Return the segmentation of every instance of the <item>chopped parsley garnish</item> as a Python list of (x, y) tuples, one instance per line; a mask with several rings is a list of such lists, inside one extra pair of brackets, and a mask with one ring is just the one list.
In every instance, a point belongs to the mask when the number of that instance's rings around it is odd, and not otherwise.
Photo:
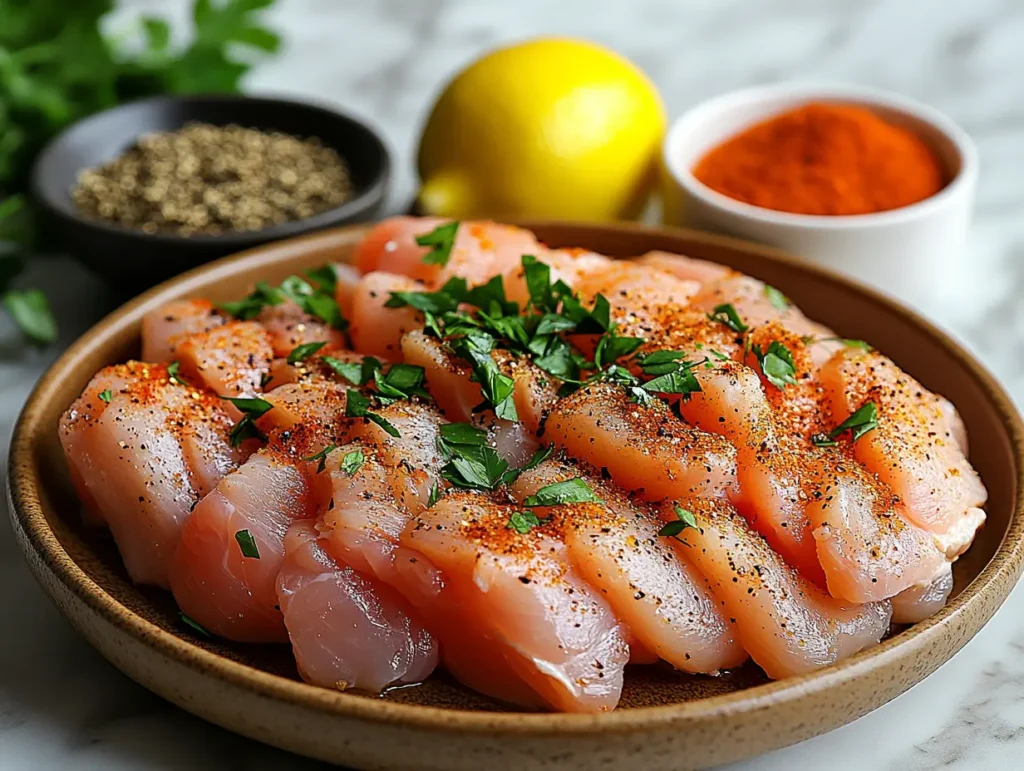
[(183, 384), (183, 383), (178, 374), (180, 367), (180, 361), (172, 361), (167, 368), (168, 378), (171, 383), (179, 384)]
[(583, 478), (574, 478), (542, 487), (524, 500), (522, 505), (527, 508), (546, 507), (578, 503), (604, 503), (595, 493)]
[(371, 403), (368, 397), (353, 389), (348, 389), (347, 393), (345, 417), (364, 418), (375, 423), (391, 436), (396, 438), (401, 436), (400, 432), (388, 421), (380, 415), (370, 409)]
[(492, 409), (498, 418), (513, 421), (519, 420), (513, 399), (514, 381), (509, 377), (501, 373), (491, 354), (495, 344), (494, 338), (488, 334), (471, 333), (450, 341), (449, 345), (456, 356), (469, 362), (472, 370), (470, 381), (479, 383), (486, 405)]
[(360, 362), (346, 362), (326, 355), (319, 357), (321, 361), (331, 368), (334, 372), (343, 377), (354, 385), (363, 386), (374, 380), (375, 374), (383, 365), (379, 360), (373, 357), (366, 357)]
[(306, 276), (317, 285), (317, 287), (333, 296), (336, 290), (337, 284), (337, 274), (333, 264), (327, 264), (318, 268), (307, 271)]
[(312, 342), (299, 345), (290, 352), (287, 358), (288, 364), (295, 365), (309, 358), (326, 345), (326, 341), (321, 341), (317, 342)]
[(425, 372), (423, 367), (406, 364), (393, 364), (383, 376), (379, 367), (373, 370), (372, 376), (377, 390), (377, 398), (384, 406), (399, 400), (411, 398), (417, 396), (429, 400), (431, 395), (422, 387), (425, 380)]
[(548, 520), (545, 518), (540, 518), (535, 513), (528, 511), (514, 511), (511, 514), (507, 523), (508, 528), (520, 534), (527, 534), (535, 527), (539, 526)]
[(751, 350), (758, 361), (765, 377), (770, 383), (780, 389), (784, 389), (786, 385), (797, 385), (796, 368), (792, 354), (786, 346), (776, 341), (772, 341), (765, 352), (757, 345), (752, 346)]
[(427, 507), (429, 508), (435, 505), (440, 500), (443, 495), (443, 491), (439, 484), (435, 483), (430, 489), (429, 491)]
[(336, 445), (332, 444), (325, 447), (318, 452), (310, 456), (303, 458), (304, 461), (319, 461), (317, 468), (317, 474), (321, 473), (325, 470), (327, 457), (330, 453), (336, 449)]
[(223, 303), (217, 307), (232, 316), (241, 320), (250, 320), (258, 316), (266, 305), (278, 305), (285, 301), (286, 297), (284, 293), (263, 281), (258, 281), (255, 286), (253, 293), (239, 301)]
[(779, 290), (769, 285), (765, 284), (763, 290), (764, 295), (775, 308), (781, 312), (785, 311), (791, 306), (791, 301)]
[(850, 431), (852, 441), (856, 441), (870, 431), (878, 427), (878, 420), (877, 407), (874, 402), (867, 402), (828, 434), (828, 438), (833, 440), (846, 431)]
[(197, 622), (182, 611), (179, 611), (179, 620), (185, 625), (202, 636), (209, 638), (213, 638), (212, 634)]
[(749, 327), (743, 322), (735, 308), (732, 304), (727, 303), (716, 306), (708, 316), (710, 320), (719, 322), (736, 332), (741, 333), (748, 331)]
[(264, 441), (267, 437), (256, 425), (255, 421), (274, 407), (272, 403), (256, 397), (221, 397), (225, 400), (230, 402), (243, 413), (242, 419), (238, 421), (229, 435), (230, 446), (236, 447), (248, 439), (257, 439)]
[[(640, 357), (638, 363), (645, 375), (655, 376), (638, 388), (648, 393), (678, 394), (685, 397), (702, 390), (700, 385), (692, 371), (701, 362), (693, 363), (686, 360), (683, 351), (660, 350)], [(642, 404), (649, 405), (647, 401), (631, 390), (631, 395)]]
[(265, 390), (268, 385), (273, 381), (273, 377), (269, 372), (265, 372), (261, 374), (260, 383), (260, 388)]
[(443, 446), (463, 445), (474, 446), (481, 446), (487, 443), (487, 431), (467, 423), (448, 423), (440, 425), (440, 438)]
[(357, 449), (346, 453), (341, 462), (340, 467), (342, 472), (350, 476), (354, 476), (365, 462), (365, 455), (361, 449)]
[(698, 529), (697, 523), (693, 513), (675, 504), (674, 509), (677, 519), (668, 522), (659, 529), (658, 536), (663, 537), (678, 537), (678, 535), (688, 528)]
[(426, 264), (433, 264), (445, 266), (449, 261), (460, 223), (456, 220), (439, 226), (429, 233), (415, 237), (415, 241), (418, 245), (431, 247), (431, 251), (424, 256), (421, 261)]
[(633, 353), (646, 341), (642, 338), (619, 337), (612, 330), (601, 337), (596, 347), (594, 355), (594, 365), (599, 369), (618, 360), (618, 359)]
[(235, 533), (235, 539), (239, 546), (244, 557), (254, 559), (260, 559), (259, 551), (254, 538), (248, 529), (243, 529)]
[(98, 398), (102, 401), (106, 403), (110, 403), (113, 395), (111, 389), (107, 389), (99, 393)]
[(273, 287), (265, 282), (257, 282), (253, 293), (239, 301), (221, 304), (218, 308), (239, 319), (250, 320), (258, 316), (267, 305), (278, 305), (288, 300), (293, 301), (306, 313), (315, 317), (334, 328), (344, 331), (348, 326), (333, 295), (333, 288), (329, 288), (317, 278), (318, 287), (314, 288), (311, 284), (301, 277), (293, 275), (288, 277), (277, 287)]
[(458, 445), (450, 447), (449, 460), (442, 469), (441, 475), (453, 485), (462, 489), (493, 490), (505, 482), (505, 475), (509, 468), (508, 463), (492, 447), (485, 445)]

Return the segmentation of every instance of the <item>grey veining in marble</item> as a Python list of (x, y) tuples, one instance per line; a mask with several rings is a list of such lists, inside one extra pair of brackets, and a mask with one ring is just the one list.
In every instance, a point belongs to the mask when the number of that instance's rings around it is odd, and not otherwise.
[[(946, 111), (972, 135), (980, 148), (982, 171), (976, 215), (963, 265), (962, 298), (938, 317), (1005, 381), (1018, 401), (1024, 398), (1024, 41), (1024, 3), (1014, 0), (629, 0), (493, 0), (279, 0), (269, 17), (286, 35), (286, 49), (277, 61), (254, 72), (249, 85), (256, 90), (287, 92), (336, 103), (373, 120), (386, 133), (399, 161), (392, 210), (400, 210), (414, 190), (414, 145), (431, 98), (460, 66), (490, 47), (539, 33), (584, 36), (618, 49), (649, 72), (663, 92), (671, 116), (702, 99), (730, 89), (777, 80), (806, 79), (847, 81), (904, 92)], [(228, 734), (171, 707), (121, 676), (75, 635), (33, 582), (15, 549), (4, 517), (0, 530), (0, 769), (167, 769), (312, 769), (322, 767)], [(986, 629), (938, 673), (893, 703), (834, 733), (735, 767), (735, 771), (785, 771), (818, 767), (834, 771), (963, 771), (1024, 768), (1024, 590), (1018, 589)], [(40, 259), (26, 279), (50, 290), (62, 324), (64, 346), (112, 307), (113, 297), (68, 259)], [(0, 435), (8, 437), (18, 410), (36, 378), (57, 353), (23, 350), (7, 320), (0, 318)], [(146, 9), (187, 17), (185, 0), (130, 0), (110, 24), (115, 29)]]

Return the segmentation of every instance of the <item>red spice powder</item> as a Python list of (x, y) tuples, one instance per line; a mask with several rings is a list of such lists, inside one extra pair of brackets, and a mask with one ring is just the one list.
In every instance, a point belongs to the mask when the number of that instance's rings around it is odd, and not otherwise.
[(815, 215), (853, 215), (885, 211), (913, 204), (937, 193), (947, 182), (941, 161), (932, 149), (912, 131), (889, 123), (867, 109), (855, 106), (811, 103), (755, 125), (713, 149), (700, 160), (693, 172), (697, 179), (714, 190), (736, 200), (772, 210)]

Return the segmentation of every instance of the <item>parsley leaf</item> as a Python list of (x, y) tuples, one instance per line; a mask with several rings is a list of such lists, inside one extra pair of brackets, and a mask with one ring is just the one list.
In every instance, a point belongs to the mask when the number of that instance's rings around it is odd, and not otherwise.
[(688, 528), (698, 529), (697, 523), (693, 513), (675, 504), (674, 509), (677, 519), (672, 521), (668, 522), (659, 529), (658, 536), (663, 537), (678, 537), (681, 532)]
[(727, 303), (716, 306), (708, 316), (710, 320), (719, 322), (725, 325), (734, 331), (741, 333), (746, 332), (749, 328), (742, 320), (735, 308), (732, 304)]
[(182, 611), (179, 611), (179, 620), (185, 625), (202, 636), (208, 638), (212, 638), (213, 636), (210, 632)]
[(508, 528), (520, 534), (527, 534), (535, 527), (539, 526), (548, 520), (545, 518), (540, 518), (535, 513), (528, 511), (514, 511), (510, 515), (507, 525)]
[(347, 453), (342, 459), (340, 466), (341, 471), (350, 476), (354, 476), (365, 462), (365, 457), (362, 449), (357, 449)]
[(382, 368), (381, 361), (373, 357), (364, 357), (362, 362), (345, 362), (327, 355), (319, 357), (321, 361), (331, 368), (334, 372), (343, 377), (354, 385), (363, 386), (374, 380), (376, 371)]
[(763, 293), (768, 300), (775, 308), (781, 312), (785, 311), (791, 306), (791, 301), (779, 290), (769, 285), (765, 284), (763, 289)]
[(318, 474), (323, 472), (326, 467), (327, 456), (336, 449), (336, 445), (332, 444), (325, 447), (318, 452), (310, 456), (302, 458), (302, 460), (311, 462), (314, 461), (319, 461), (316, 473)]
[(867, 402), (829, 433), (828, 437), (833, 440), (849, 429), (853, 441), (855, 442), (865, 434), (878, 427), (877, 405), (873, 402)]
[(257, 439), (264, 441), (268, 437), (255, 425), (255, 420), (273, 408), (273, 404), (262, 399), (254, 397), (220, 397), (230, 402), (243, 413), (243, 417), (234, 427), (229, 435), (230, 446), (236, 447), (248, 439)]
[(106, 389), (99, 394), (98, 398), (102, 401), (109, 404), (112, 399), (112, 393), (111, 389)]
[(167, 368), (168, 378), (171, 383), (179, 384), (183, 384), (183, 382), (179, 377), (178, 373), (180, 368), (180, 361), (172, 361)]
[(765, 377), (770, 383), (780, 389), (784, 389), (786, 385), (797, 385), (795, 363), (791, 352), (786, 346), (776, 341), (772, 341), (768, 347), (767, 351), (762, 351), (759, 345), (754, 345), (751, 350), (758, 361)]
[(443, 490), (436, 482), (430, 489), (428, 497), (427, 508), (433, 507), (441, 498), (443, 495)]
[(425, 264), (434, 264), (444, 266), (448, 263), (460, 223), (456, 220), (439, 226), (429, 233), (417, 236), (414, 241), (421, 246), (429, 246), (433, 248), (420, 260)]
[(326, 341), (319, 341), (302, 344), (294, 348), (289, 354), (287, 358), (288, 364), (294, 365), (306, 360), (326, 345)]
[(254, 538), (248, 529), (243, 529), (235, 533), (235, 539), (239, 546), (244, 557), (254, 559), (260, 559), (259, 550)]
[(583, 478), (574, 478), (542, 487), (524, 500), (522, 505), (528, 508), (553, 506), (578, 503), (604, 503), (595, 493)]
[(594, 353), (594, 365), (600, 369), (622, 357), (629, 355), (644, 344), (645, 340), (641, 338), (620, 337), (611, 331), (604, 334), (599, 340)]
[(378, 397), (382, 404), (389, 404), (395, 401), (418, 396), (426, 399), (430, 398), (429, 393), (422, 387), (425, 380), (425, 372), (423, 367), (406, 364), (394, 364), (389, 367), (386, 374), (382, 376), (379, 367), (373, 371), (373, 377), (378, 393)]
[(317, 285), (317, 287), (333, 296), (336, 290), (337, 284), (337, 274), (333, 264), (327, 264), (318, 268), (307, 271), (306, 276)]
[(375, 412), (369, 410), (370, 400), (358, 391), (350, 388), (347, 392), (345, 416), (355, 418), (362, 417), (375, 423), (390, 435), (397, 438), (401, 436), (400, 432), (387, 420)]

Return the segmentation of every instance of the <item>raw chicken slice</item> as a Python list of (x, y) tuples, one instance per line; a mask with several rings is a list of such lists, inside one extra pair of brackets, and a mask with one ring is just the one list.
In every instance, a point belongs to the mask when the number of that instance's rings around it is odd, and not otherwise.
[(110, 528), (132, 580), (167, 587), (169, 565), (183, 526), (200, 495), (242, 458), (226, 442), (231, 425), (218, 398), (170, 379), (166, 365), (152, 365), (133, 362), (102, 370), (60, 421), (59, 435), (77, 484), (86, 491), (89, 508), (102, 513), (102, 519)]
[(602, 484), (569, 464), (552, 460), (522, 474), (510, 490), (519, 503), (545, 486), (575, 478), (584, 478), (604, 504), (577, 504), (532, 510), (537, 516), (551, 520), (544, 525), (545, 532), (557, 531), (564, 540), (570, 560), (582, 576), (605, 599), (619, 619), (626, 623), (640, 645), (679, 669), (693, 673), (713, 673), (740, 665), (748, 656), (734, 639), (728, 623), (718, 612), (703, 578), (687, 563), (679, 559), (666, 539), (657, 537), (660, 524), (652, 513), (636, 506), (612, 486)]
[(910, 522), (904, 507), (884, 484), (877, 481), (854, 460), (834, 451), (820, 459), (817, 477), (806, 510), (814, 528), (813, 534), (820, 563), (826, 574), (828, 589), (832, 596), (855, 603), (865, 603), (890, 598), (920, 583), (927, 583), (948, 564), (945, 555), (938, 547), (932, 534)]
[[(709, 581), (710, 589), (726, 615), (735, 621), (734, 634), (753, 659), (773, 680), (809, 672), (838, 661), (879, 642), (888, 629), (891, 609), (887, 602), (852, 605), (833, 598), (804, 579), (792, 568), (786, 565), (759, 534), (755, 533), (727, 502), (703, 498), (680, 502), (693, 515), (697, 526), (684, 529), (677, 537), (680, 552)], [(666, 506), (662, 517), (675, 521), (676, 514), (672, 506)]]
[[(170, 587), (181, 610), (212, 633), (225, 638), (242, 642), (283, 642), (287, 637), (276, 594), (276, 580), (284, 555), (284, 536), (293, 521), (315, 517), (316, 510), (304, 466), (281, 453), (262, 449), (218, 484), (216, 488), (198, 503), (181, 532), (181, 538), (171, 564)], [(251, 538), (258, 556), (248, 556), (243, 551), (243, 543)]]
[(658, 401), (647, 407), (631, 402), (624, 389), (609, 383), (594, 383), (561, 400), (550, 412), (544, 427), (543, 440), (566, 450), (568, 454), (600, 469), (606, 469), (612, 480), (646, 500), (678, 499), (695, 495), (722, 496), (734, 487), (736, 479), (736, 451), (723, 437), (692, 428), (674, 416), (665, 404)]
[(226, 323), (227, 319), (215, 309), (210, 301), (201, 299), (174, 301), (149, 313), (143, 318), (141, 333), (142, 344), (141, 359), (147, 362), (172, 362), (176, 357), (178, 344), (191, 335), (209, 331)]
[(705, 284), (722, 279), (735, 272), (731, 269), (720, 264), (673, 253), (654, 250), (634, 258), (635, 262), (672, 274), (681, 279), (691, 281), (695, 281), (699, 284)]
[(235, 321), (188, 337), (178, 344), (177, 352), (182, 375), (202, 384), (222, 397), (252, 396), (262, 390), (262, 383), (270, 368), (273, 352), (269, 336), (263, 327), (255, 322)]
[[(804, 577), (820, 585), (825, 586), (825, 574), (819, 561), (818, 548), (812, 534), (812, 524), (805, 511), (808, 499), (805, 483), (809, 458), (819, 451), (801, 436), (795, 438), (782, 427), (783, 417), (774, 413), (759, 376), (753, 369), (733, 361), (711, 360), (711, 368), (697, 367), (693, 371), (702, 389), (679, 404), (680, 414), (695, 427), (725, 436), (736, 448), (738, 489), (732, 499), (744, 516), (792, 566), (798, 569)], [(812, 403), (807, 410), (793, 412), (802, 415), (817, 408)]]
[(312, 434), (318, 434), (321, 443), (333, 441), (342, 433), (348, 388), (336, 382), (324, 380), (284, 384), (260, 397), (274, 406), (257, 420), (257, 426), (266, 433), (276, 430), (302, 429), (309, 435), (309, 442), (316, 444)]
[(952, 563), (946, 562), (932, 578), (908, 589), (893, 597), (891, 601), (893, 610), (892, 623), (909, 624), (917, 623), (935, 614), (945, 606), (954, 586), (954, 579), (952, 573)]
[(278, 357), (287, 357), (297, 346), (317, 342), (323, 342), (341, 348), (345, 342), (343, 334), (317, 318), (305, 312), (294, 302), (288, 300), (275, 305), (266, 305), (256, 318), (268, 334), (274, 355)]
[(680, 279), (674, 274), (626, 261), (614, 261), (602, 270), (578, 280), (574, 287), (586, 304), (592, 303), (597, 294), (602, 294), (613, 307), (628, 308), (635, 313), (642, 308), (653, 314), (658, 306), (671, 305), (685, 306), (701, 287), (697, 281)]
[(380, 410), (379, 414), (393, 426), (400, 436), (393, 437), (377, 424), (369, 420), (354, 420), (348, 432), (348, 440), (361, 442), (366, 446), (373, 449), (380, 461), (389, 469), (388, 478), (395, 496), (403, 509), (414, 515), (427, 506), (432, 490), (441, 483), (440, 470), (445, 462), (440, 453), (440, 426), (447, 422), (434, 406), (417, 401), (399, 401)]
[(614, 708), (621, 693), (623, 669), (630, 656), (624, 633), (607, 604), (582, 579), (570, 565), (563, 543), (535, 532), (523, 535), (506, 526), (515, 508), (473, 493), (451, 493), (410, 523), (402, 537), (403, 546), (418, 553), (411, 559), (425, 559), (439, 574), (419, 567), (420, 578), (406, 581), (400, 589), (417, 606), (439, 638), (446, 667), (468, 686), (497, 698), (532, 705), (539, 701), (554, 709), (569, 712), (603, 712)]
[(423, 259), (430, 251), (430, 247), (416, 245), (415, 237), (427, 234), (449, 221), (438, 218), (400, 217), (385, 220), (374, 227), (355, 250), (355, 263), (361, 272), (386, 271), (407, 276), (437, 288), (453, 276), (464, 277), (470, 285), (483, 284), (492, 277), (513, 270), (524, 254), (538, 255), (544, 250), (532, 232), (516, 227), (489, 222), (463, 222), (458, 225), (455, 241), (447, 265), (423, 263)]
[(428, 677), (438, 664), (438, 645), (420, 622), (414, 619), (409, 605), (394, 589), (334, 561), (322, 548), (313, 522), (304, 520), (293, 523), (284, 539), (285, 555), (277, 580), (277, 594), (299, 671), (304, 680), (317, 685), (345, 690), (352, 688), (378, 693), (393, 684), (420, 682)]
[(808, 319), (798, 308), (761, 281), (739, 273), (733, 273), (703, 286), (693, 298), (691, 303), (694, 308), (712, 314), (715, 308), (724, 304), (731, 304), (744, 324), (752, 328), (775, 322), (797, 336), (815, 340), (815, 344), (810, 347), (811, 358), (816, 367), (823, 365), (835, 350), (842, 348), (843, 344), (830, 329)]
[(393, 360), (399, 358), (401, 340), (408, 331), (421, 329), (424, 322), (422, 313), (409, 306), (398, 308), (389, 308), (384, 305), (390, 298), (393, 291), (425, 291), (424, 285), (406, 277), (389, 273), (373, 272), (364, 276), (353, 292), (351, 303), (349, 335), (354, 349), (362, 354), (378, 356)]
[(933, 394), (879, 353), (846, 348), (835, 354), (821, 370), (821, 379), (832, 405), (835, 421), (839, 423), (870, 402), (875, 404), (878, 425), (853, 442), (853, 453), (868, 469), (889, 485), (905, 504), (908, 517), (916, 524), (937, 534), (948, 557), (953, 558), (969, 545), (986, 516), (980, 508), (986, 501), (987, 493), (980, 479), (963, 454), (939, 398)]

